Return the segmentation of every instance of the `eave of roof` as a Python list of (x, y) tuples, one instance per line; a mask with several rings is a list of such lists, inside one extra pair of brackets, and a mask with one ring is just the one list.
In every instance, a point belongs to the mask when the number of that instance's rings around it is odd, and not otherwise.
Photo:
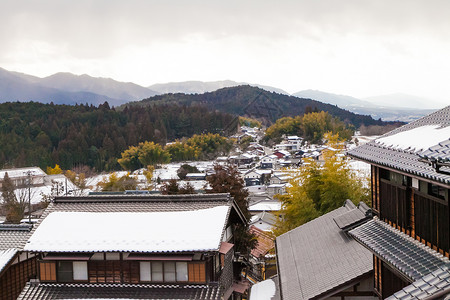
[(434, 271), (428, 274), (387, 298), (387, 300), (399, 300), (428, 299), (440, 299), (444, 296), (450, 293), (450, 262), (444, 265), (439, 267)]
[(217, 300), (222, 299), (223, 290), (218, 286), (208, 285), (179, 285), (175, 284), (171, 285), (165, 284), (156, 285), (136, 284), (58, 284), (32, 283), (28, 282), (17, 299), (23, 300), (54, 299), (148, 299), (187, 299), (210, 300)]
[(0, 250), (0, 276), (6, 268), (10, 263), (16, 256), (18, 252), (18, 250), (13, 248), (12, 249), (2, 250)]
[(383, 222), (376, 218), (350, 231), (349, 234), (355, 238), (360, 243), (375, 254), (377, 256), (404, 276), (404, 278), (411, 282), (415, 281), (437, 269), (439, 267), (444, 265), (449, 262), (447, 258), (416, 240)]
[[(450, 158), (450, 143), (448, 142), (449, 136), (448, 139), (437, 145), (429, 148), (422, 151), (417, 152), (413, 149), (407, 149), (403, 150), (380, 143), (375, 140), (355, 148), (346, 153), (350, 156), (365, 161), (372, 164), (386, 167), (430, 180), (443, 183), (447, 185), (450, 184), (450, 166), (441, 166), (438, 170), (431, 160), (427, 161), (423, 160), (424, 157), (438, 158), (444, 161)], [(444, 127), (450, 126), (450, 105), (429, 115), (405, 125), (383, 135), (378, 139), (388, 138), (388, 137), (425, 126), (438, 125)]]

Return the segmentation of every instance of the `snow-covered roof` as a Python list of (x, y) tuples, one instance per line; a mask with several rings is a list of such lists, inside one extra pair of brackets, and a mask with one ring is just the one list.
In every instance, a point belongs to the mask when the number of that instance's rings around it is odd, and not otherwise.
[(271, 174), (272, 172), (272, 170), (268, 169), (270, 170), (262, 169), (256, 169), (258, 170), (254, 170), (259, 174)]
[(186, 177), (202, 177), (206, 176), (206, 173), (188, 173), (187, 172)]
[(283, 150), (277, 150), (279, 151), (275, 151), (282, 154), (285, 156), (289, 156), (291, 154), (287, 151)]
[(384, 146), (394, 149), (407, 151), (414, 152), (425, 150), (431, 147), (436, 145), (441, 142), (450, 139), (450, 126), (444, 127), (440, 125), (425, 125), (408, 130), (399, 132), (395, 134), (382, 137), (375, 140), (375, 143)]
[(219, 248), (226, 222), (230, 206), (217, 206), (212, 208), (190, 211), (137, 212), (116, 212), (104, 213), (82, 212), (52, 212), (45, 218), (29, 240), (24, 249), (30, 251), (61, 252), (166, 252), (189, 251), (215, 251)]
[(0, 179), (4, 179), (2, 178), (4, 177), (6, 172), (8, 173), (8, 177), (11, 178), (16, 178), (25, 177), (27, 176), (26, 172), (31, 172), (33, 177), (34, 176), (45, 176), (46, 174), (41, 168), (37, 167), (29, 167), (25, 168), (21, 168), (7, 169), (0, 170)]
[(250, 211), (280, 211), (282, 206), (282, 203), (278, 201), (270, 202), (263, 201), (250, 206), (248, 209)]
[(0, 274), (6, 266), (14, 257), (18, 251), (17, 249), (11, 248), (13, 249), (0, 250)]
[(261, 282), (259, 282), (255, 284), (251, 287), (250, 300), (268, 300), (279, 299), (279, 296), (277, 292), (277, 288), (275, 280), (271, 279), (268, 279)]
[(282, 188), (286, 186), (286, 184), (284, 183), (280, 183), (282, 184), (272, 184), (268, 185), (268, 188)]

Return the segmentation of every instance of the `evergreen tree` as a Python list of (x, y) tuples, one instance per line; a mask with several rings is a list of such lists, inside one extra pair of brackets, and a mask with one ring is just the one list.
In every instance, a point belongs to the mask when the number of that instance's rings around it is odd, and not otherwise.
[(14, 192), (15, 188), (14, 184), (10, 178), (8, 174), (8, 172), (6, 172), (2, 181), (2, 193), (3, 203), (10, 203), (16, 201), (16, 197)]
[(18, 200), (15, 194), (15, 189), (14, 184), (10, 178), (7, 172), (6, 172), (4, 177), (2, 181), (2, 191), (3, 205), (6, 212), (6, 222), (13, 223), (20, 223), (24, 215), (25, 208), (26, 204), (25, 199)]

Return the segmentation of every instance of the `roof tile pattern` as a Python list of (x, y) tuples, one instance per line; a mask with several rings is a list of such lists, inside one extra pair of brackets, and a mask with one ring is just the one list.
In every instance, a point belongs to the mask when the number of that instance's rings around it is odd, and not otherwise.
[(371, 253), (336, 226), (334, 218), (347, 212), (354, 207), (345, 207), (337, 209), (277, 237), (276, 243), (281, 291), (284, 300), (294, 300), (309, 299), (320, 295), (324, 295), (331, 290), (347, 283), (351, 280), (369, 273), (373, 270), (372, 262), (373, 258)]
[(344, 230), (348, 230), (366, 221), (371, 218), (371, 211), (369, 207), (365, 203), (361, 202), (357, 208), (350, 200), (346, 200), (346, 205), (353, 208), (346, 212), (334, 218), (334, 220), (340, 229)]
[(24, 289), (18, 299), (36, 300), (39, 299), (187, 299), (210, 300), (221, 299), (221, 290), (218, 286), (190, 285), (183, 286), (179, 285), (144, 285), (110, 284), (98, 284), (94, 285), (90, 284), (43, 284), (27, 283)]
[(250, 226), (249, 231), (251, 233), (255, 235), (257, 239), (258, 243), (255, 248), (251, 250), (251, 255), (257, 258), (264, 256), (269, 253), (270, 250), (274, 249), (275, 244), (274, 241), (267, 233), (260, 229), (254, 226)]
[(415, 281), (428, 274), (447, 263), (449, 260), (437, 252), (424, 245), (398, 230), (375, 218), (374, 219), (350, 231), (349, 234), (379, 257), (393, 266), (411, 281)]
[[(441, 162), (448, 162), (450, 159), (450, 143), (449, 138), (423, 151), (416, 153), (412, 151), (395, 149), (391, 147), (377, 143), (377, 139), (373, 141), (350, 150), (348, 154), (353, 157), (366, 161), (370, 163), (388, 167), (430, 179), (450, 184), (450, 167), (446, 166), (442, 166), (439, 172), (427, 161), (420, 158), (435, 159)], [(436, 112), (398, 128), (382, 136), (387, 137), (399, 133), (423, 126), (434, 125), (440, 125), (443, 127), (450, 126), (450, 105)]]
[(399, 299), (403, 300), (424, 299), (430, 296), (435, 295), (440, 292), (443, 296), (450, 293), (450, 262), (444, 265), (439, 267), (434, 271), (428, 274), (416, 281), (412, 284), (406, 287), (386, 299), (391, 300), (395, 300)]
[(17, 249), (22, 250), (26, 243), (30, 235), (31, 226), (27, 225), (0, 225), (0, 250), (4, 250), (12, 248), (16, 248)]
[(424, 158), (429, 159), (433, 159), (437, 161), (444, 162), (449, 162), (450, 160), (450, 140), (446, 140), (437, 144), (438, 145), (429, 148), (429, 149), (422, 152), (419, 155)]

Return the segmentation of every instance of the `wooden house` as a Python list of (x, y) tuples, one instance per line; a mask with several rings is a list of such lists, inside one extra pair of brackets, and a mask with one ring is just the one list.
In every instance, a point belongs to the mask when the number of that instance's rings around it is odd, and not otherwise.
[[(276, 279), (270, 278), (252, 287), (249, 300), (270, 299), (295, 300), (312, 299), (377, 299), (372, 289), (373, 275), (372, 257), (371, 252), (361, 245), (346, 233), (350, 229), (370, 219), (370, 209), (362, 203), (357, 207), (348, 199), (343, 206), (300, 226), (277, 237), (275, 243), (278, 274)], [(265, 293), (267, 298), (261, 298)], [(270, 298), (270, 294), (277, 298)]]
[(0, 300), (13, 300), (17, 298), (28, 280), (36, 278), (37, 272), (36, 266), (37, 262), (36, 256), (30, 253), (22, 251), (29, 237), (32, 226), (28, 225), (23, 225), (1, 224), (0, 227)]
[(439, 299), (450, 293), (450, 283), (444, 279), (450, 277), (449, 253), (450, 249), (449, 191), (450, 184), (450, 106), (394, 130), (370, 142), (350, 150), (348, 155), (371, 164), (372, 208), (375, 218), (369, 222), (352, 230), (350, 234), (373, 253), (373, 263), (375, 275), (374, 289), (380, 299)]
[(126, 299), (226, 299), (233, 297), (234, 225), (245, 222), (244, 217), (229, 194), (198, 194), (194, 195), (118, 195), (78, 197), (57, 197), (49, 206), (40, 222), (27, 243), (24, 249), (38, 255), (38, 280), (28, 283), (18, 299), (37, 299), (57, 297), (86, 299), (112, 297)]

